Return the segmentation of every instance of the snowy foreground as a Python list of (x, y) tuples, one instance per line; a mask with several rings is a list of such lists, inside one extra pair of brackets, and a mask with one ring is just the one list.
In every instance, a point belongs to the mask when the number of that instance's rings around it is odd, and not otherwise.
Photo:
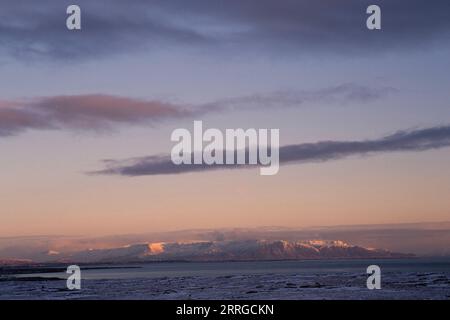
[(64, 278), (59, 279), (55, 278), (45, 279), (40, 278), (18, 279), (6, 279), (0, 280), (0, 299), (450, 299), (450, 271), (448, 272), (426, 273), (418, 273), (392, 272), (383, 274), (381, 290), (367, 290), (366, 285), (366, 275), (353, 273), (311, 274), (306, 275), (292, 274), (276, 274), (270, 273), (250, 275), (206, 276), (190, 276), (99, 280), (99, 279), (83, 280), (81, 291), (70, 291), (66, 289), (66, 282)]

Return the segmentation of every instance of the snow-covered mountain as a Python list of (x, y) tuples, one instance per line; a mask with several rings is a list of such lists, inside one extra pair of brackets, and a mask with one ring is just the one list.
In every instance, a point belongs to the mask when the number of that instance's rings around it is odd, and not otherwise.
[(53, 254), (47, 258), (53, 261), (70, 261), (82, 263), (92, 263), (109, 262), (113, 263), (147, 261), (192, 261), (267, 260), (314, 259), (338, 259), (342, 258), (353, 259), (376, 258), (397, 258), (411, 256), (406, 254), (394, 253), (386, 250), (365, 248), (351, 245), (342, 241), (327, 241), (321, 240), (299, 241), (288, 241), (280, 240), (276, 241), (256, 240), (241, 240), (237, 241), (207, 241), (139, 244), (110, 249), (84, 250), (67, 255), (61, 254)]

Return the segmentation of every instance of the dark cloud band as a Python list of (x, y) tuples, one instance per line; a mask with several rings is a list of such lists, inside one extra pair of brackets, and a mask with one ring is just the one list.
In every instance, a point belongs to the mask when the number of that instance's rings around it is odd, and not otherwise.
[[(423, 151), (442, 148), (450, 146), (450, 126), (439, 126), (430, 128), (402, 131), (384, 137), (379, 139), (359, 141), (327, 141), (284, 146), (279, 148), (280, 164), (287, 164), (328, 161), (356, 155), (364, 155), (382, 153), (412, 151)], [(151, 156), (149, 157), (137, 158), (121, 161), (107, 160), (105, 169), (90, 174), (100, 174), (130, 176), (140, 176), (151, 175), (174, 174), (203, 171), (226, 169), (234, 169), (246, 167), (243, 165), (177, 165), (173, 164), (169, 156)]]
[[(394, 50), (410, 50), (433, 42), (444, 43), (449, 35), (450, 23), (448, 17), (450, 2), (446, 0), (425, 1), (421, 0), (347, 0), (343, 1), (327, 0), (229, 0), (225, 1), (197, 0), (155, 0), (149, 1), (77, 0), (82, 9), (82, 31), (70, 33), (65, 27), (65, 13), (70, 1), (34, 0), (21, 1), (3, 0), (0, 5), (0, 50), (12, 57), (29, 61), (33, 58), (53, 60), (83, 60), (148, 49), (155, 50), (162, 47), (173, 47), (214, 48), (219, 52), (256, 51), (260, 53), (278, 51), (285, 55), (312, 52), (339, 52), (347, 54), (376, 53)], [(382, 32), (368, 32), (365, 26), (366, 8), (374, 3), (382, 7)]]

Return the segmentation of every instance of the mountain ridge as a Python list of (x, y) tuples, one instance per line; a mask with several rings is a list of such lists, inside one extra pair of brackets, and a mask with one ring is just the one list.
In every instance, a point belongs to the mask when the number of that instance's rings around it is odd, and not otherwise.
[(171, 242), (166, 243), (162, 242), (142, 243), (107, 249), (96, 249), (84, 250), (69, 254), (48, 254), (48, 261), (66, 261), (82, 263), (117, 263), (163, 261), (248, 261), (281, 260), (333, 259), (395, 258), (414, 257), (412, 254), (397, 253), (382, 249), (368, 248), (349, 244), (339, 240), (310, 240), (306, 241), (266, 240), (228, 240), (224, 241), (205, 241)]

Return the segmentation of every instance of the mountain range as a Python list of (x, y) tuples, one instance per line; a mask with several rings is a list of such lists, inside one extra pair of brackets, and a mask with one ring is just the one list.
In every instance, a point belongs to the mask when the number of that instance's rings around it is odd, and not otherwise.
[(396, 253), (386, 250), (360, 247), (337, 240), (310, 240), (306, 241), (264, 240), (246, 240), (226, 241), (202, 241), (161, 243), (163, 242), (135, 244), (106, 249), (93, 249), (83, 250), (66, 254), (53, 251), (46, 252), (39, 260), (46, 262), (106, 263), (118, 263), (160, 261), (244, 261), (267, 260), (291, 260), (314, 259), (354, 259), (377, 258), (401, 258), (414, 256), (409, 254)]

